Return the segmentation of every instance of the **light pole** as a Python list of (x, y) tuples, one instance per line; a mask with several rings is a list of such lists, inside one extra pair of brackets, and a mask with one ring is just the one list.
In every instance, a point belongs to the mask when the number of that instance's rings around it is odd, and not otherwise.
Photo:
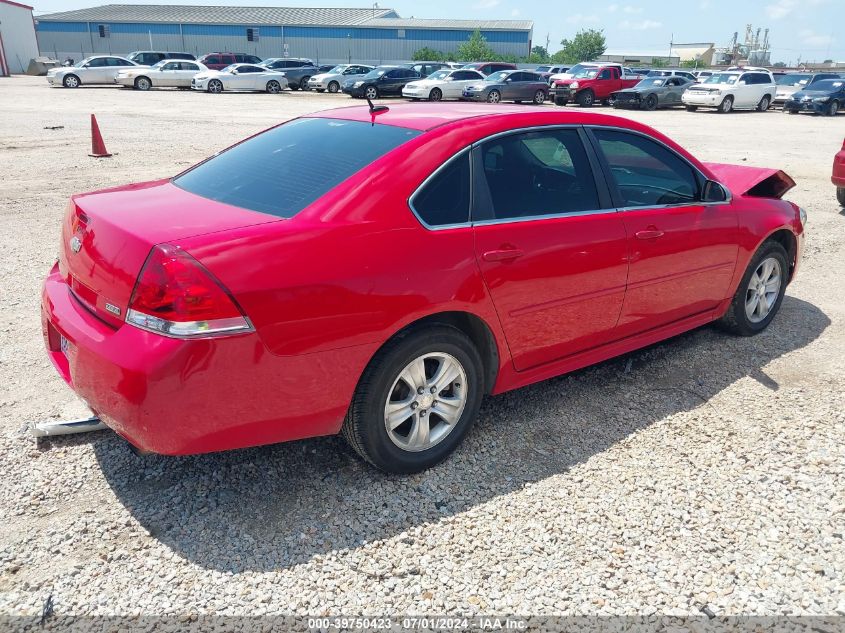
[(348, 47), (348, 63), (351, 64), (351, 33), (347, 33)]

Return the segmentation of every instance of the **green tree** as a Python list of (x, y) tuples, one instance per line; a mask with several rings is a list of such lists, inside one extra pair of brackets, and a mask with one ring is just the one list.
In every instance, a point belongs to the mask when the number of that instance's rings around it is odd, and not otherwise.
[(549, 57), (548, 50), (543, 46), (536, 45), (532, 47), (530, 52), (529, 59), (536, 59), (538, 63), (542, 63), (548, 61)]
[(784, 62), (780, 61), (773, 64), (773, 67), (778, 68), (784, 68), (788, 65)]
[(693, 58), (689, 60), (685, 60), (680, 62), (679, 66), (683, 68), (696, 68), (702, 64)]
[(445, 59), (445, 55), (440, 51), (428, 47), (424, 47), (414, 52), (412, 56), (412, 61), (442, 61)]
[(535, 64), (543, 64), (547, 62), (548, 58), (532, 52), (526, 59), (525, 57), (525, 62)]
[(668, 62), (665, 58), (657, 57), (652, 57), (651, 68), (664, 68), (668, 66)]
[(591, 61), (603, 54), (606, 49), (606, 40), (602, 30), (589, 29), (583, 30), (578, 31), (572, 40), (564, 38), (560, 43), (562, 48), (552, 56), (552, 60), (557, 63), (574, 64), (587, 61)]
[(479, 30), (475, 30), (465, 43), (460, 45), (457, 50), (457, 57), (462, 60), (471, 61), (483, 61), (494, 60), (498, 58), (495, 52), (490, 46)]

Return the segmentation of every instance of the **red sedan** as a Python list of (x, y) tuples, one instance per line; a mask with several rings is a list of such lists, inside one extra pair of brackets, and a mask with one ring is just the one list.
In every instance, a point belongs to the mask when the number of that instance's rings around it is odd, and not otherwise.
[(415, 472), (434, 465), (454, 450), (471, 427), (483, 396), (508, 391), (607, 359), (715, 321), (743, 336), (768, 327), (798, 266), (803, 245), (804, 211), (780, 198), (795, 183), (780, 170), (701, 163), (661, 133), (633, 121), (600, 114), (467, 104), (408, 104), (370, 111), (365, 105), (317, 113), (271, 128), (170, 179), (73, 196), (64, 221), (60, 256), (42, 288), (43, 330), (50, 358), (62, 376), (104, 422), (140, 450), (173, 455), (218, 451), (342, 432), (360, 456), (387, 472)]

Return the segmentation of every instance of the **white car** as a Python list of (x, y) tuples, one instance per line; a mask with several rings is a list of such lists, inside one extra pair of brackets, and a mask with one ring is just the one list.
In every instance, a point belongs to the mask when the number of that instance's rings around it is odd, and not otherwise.
[(764, 113), (768, 109), (776, 94), (776, 84), (770, 72), (755, 69), (750, 70), (723, 72), (716, 72), (701, 83), (693, 84), (682, 96), (682, 101), (688, 111), (696, 111), (699, 107), (716, 108), (719, 112), (727, 113), (735, 109), (755, 109)]
[(62, 86), (66, 88), (76, 88), (82, 85), (114, 85), (115, 78), (119, 72), (130, 67), (140, 67), (136, 63), (122, 57), (106, 55), (107, 56), (94, 56), (86, 58), (74, 66), (49, 69), (46, 77), (48, 84), (54, 87)]
[(199, 62), (184, 60), (163, 60), (150, 67), (131, 68), (122, 70), (118, 73), (114, 81), (118, 84), (144, 91), (154, 88), (165, 87), (190, 88), (192, 79), (197, 73), (208, 72), (208, 68)]
[(307, 84), (307, 89), (322, 92), (337, 93), (346, 80), (359, 78), (373, 70), (372, 66), (357, 64), (341, 64), (336, 66), (328, 72), (315, 75), (310, 78)]
[(482, 82), (485, 78), (483, 74), (474, 70), (460, 69), (452, 70), (445, 69), (436, 71), (424, 79), (412, 81), (404, 86), (402, 93), (404, 97), (414, 99), (425, 99), (438, 102), (442, 99), (460, 99), (464, 88), (468, 86)]
[(219, 71), (211, 70), (197, 74), (191, 80), (191, 89), (213, 93), (219, 93), (225, 90), (238, 91), (259, 91), (273, 93), (279, 93), (288, 86), (288, 80), (279, 72), (251, 64), (233, 64)]

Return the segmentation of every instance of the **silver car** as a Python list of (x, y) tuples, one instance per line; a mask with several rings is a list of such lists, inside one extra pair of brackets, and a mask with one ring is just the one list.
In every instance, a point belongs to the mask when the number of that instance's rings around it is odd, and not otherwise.
[(115, 78), (120, 71), (140, 65), (122, 57), (107, 55), (87, 57), (76, 65), (69, 67), (52, 68), (48, 72), (46, 78), (48, 84), (55, 87), (60, 86), (67, 88), (76, 88), (82, 85), (115, 85)]
[(322, 92), (337, 93), (345, 81), (359, 78), (373, 70), (372, 66), (357, 64), (341, 64), (334, 67), (328, 72), (312, 76), (307, 83), (307, 89)]

